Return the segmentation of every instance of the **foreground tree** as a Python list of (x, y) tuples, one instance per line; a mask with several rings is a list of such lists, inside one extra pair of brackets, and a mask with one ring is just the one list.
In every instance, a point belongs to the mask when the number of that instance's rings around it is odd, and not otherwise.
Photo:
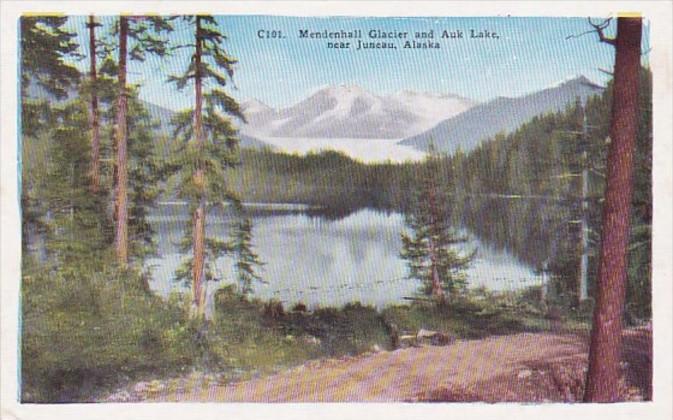
[[(163, 32), (172, 31), (169, 19), (158, 17), (140, 17), (120, 16), (118, 32), (119, 40), (118, 87), (115, 141), (116, 156), (115, 195), (115, 247), (118, 265), (125, 267), (128, 263), (128, 124), (127, 119), (129, 88), (127, 84), (127, 58), (143, 61), (147, 52), (161, 56), (165, 55), (167, 41), (160, 38), (156, 35)], [(129, 37), (134, 43), (129, 51)]]
[[(77, 86), (81, 75), (76, 67), (70, 63), (79, 56), (76, 34), (66, 30), (67, 17), (35, 16), (25, 16), (20, 18), (20, 56), (21, 130), (23, 146), (23, 159), (21, 183), (22, 231), (22, 247), (25, 252), (30, 231), (42, 228), (42, 219), (46, 210), (43, 202), (33, 195), (46, 165), (35, 165), (35, 170), (31, 169), (36, 157), (27, 155), (27, 150), (32, 150), (38, 140), (38, 136), (47, 136), (53, 120), (53, 110), (45, 96), (52, 96), (59, 100), (67, 98), (69, 91)], [(36, 89), (42, 89), (44, 94), (35, 94)]]
[(238, 104), (224, 89), (233, 77), (236, 61), (221, 46), (225, 36), (219, 29), (216, 20), (211, 16), (183, 16), (184, 22), (194, 29), (194, 43), (184, 46), (193, 50), (189, 66), (182, 75), (170, 77), (169, 81), (176, 83), (178, 89), (183, 89), (193, 81), (194, 89), (194, 107), (177, 115), (175, 120), (176, 134), (182, 140), (176, 153), (179, 157), (175, 167), (180, 171), (179, 196), (189, 201), (192, 220), (184, 245), (191, 246), (192, 257), (178, 273), (178, 278), (189, 278), (192, 287), (193, 315), (198, 318), (204, 316), (205, 302), (205, 281), (215, 278), (212, 265), (219, 255), (232, 252), (232, 243), (206, 237), (206, 218), (209, 206), (229, 204), (240, 211), (240, 203), (234, 193), (227, 188), (226, 169), (238, 165), (238, 134), (229, 116), (245, 121)]
[(115, 146), (117, 152), (116, 161), (115, 192), (115, 246), (117, 261), (120, 266), (125, 267), (128, 261), (128, 237), (127, 214), (127, 102), (127, 92), (126, 77), (127, 73), (128, 17), (121, 16), (119, 23), (119, 53), (118, 82), (117, 117), (116, 121)]
[(90, 171), (91, 181), (91, 189), (93, 193), (98, 193), (100, 185), (100, 131), (99, 112), (97, 88), (97, 65), (96, 61), (97, 47), (95, 28), (101, 24), (96, 23), (94, 15), (90, 15), (88, 19), (89, 41), (90, 69), (89, 73), (90, 91), (90, 119), (91, 141), (91, 167)]
[(615, 46), (616, 50), (610, 136), (611, 141), (608, 152), (607, 178), (602, 220), (602, 237), (593, 322), (585, 398), (586, 402), (613, 402), (619, 400), (620, 366), (622, 343), (622, 330), (627, 274), (627, 246), (629, 240), (633, 183), (633, 157), (638, 124), (638, 87), (640, 76), (642, 21), (641, 17), (619, 17), (617, 23), (617, 39), (606, 38), (603, 33), (606, 24), (594, 26), (601, 40)]
[[(154, 206), (163, 186), (164, 177), (162, 159), (157, 152), (161, 144), (166, 142), (168, 133), (160, 129), (159, 121), (154, 121), (143, 101), (139, 99), (140, 87), (131, 85), (127, 91), (127, 165), (128, 177), (127, 182), (128, 202), (128, 257), (139, 267), (143, 267), (143, 259), (155, 251), (156, 239), (152, 228), (147, 218), (149, 209)], [(118, 86), (117, 81), (118, 69), (116, 60), (111, 55), (111, 45), (106, 45), (105, 39), (97, 39), (98, 50), (101, 65), (97, 68), (96, 91), (99, 106), (100, 138), (100, 182), (99, 186), (101, 195), (106, 196), (114, 189), (116, 170), (104, 163), (114, 161), (115, 152), (113, 146), (116, 130), (115, 124), (117, 113)], [(110, 222), (109, 231), (114, 235), (114, 224)], [(90, 99), (90, 95), (87, 91), (83, 97)]]
[(467, 240), (457, 233), (450, 224), (449, 217), (450, 213), (446, 191), (441, 188), (440, 173), (440, 158), (431, 153), (424, 165), (420, 188), (415, 198), (411, 209), (406, 218), (406, 222), (413, 234), (402, 233), (403, 248), (401, 255), (407, 262), (410, 271), (409, 278), (421, 281), (423, 285), (423, 292), (441, 301), (445, 300), (445, 292), (454, 295), (465, 287), (466, 279), (465, 271), (473, 259), (475, 252), (463, 256), (454, 246)]
[(75, 42), (76, 34), (66, 30), (63, 26), (67, 23), (68, 17), (59, 17), (40, 16), (36, 17), (22, 17), (20, 21), (21, 25), (21, 90), (22, 96), (27, 96), (28, 87), (34, 82), (59, 100), (67, 97), (68, 89), (76, 85), (80, 78), (80, 72), (68, 60), (79, 56), (78, 51), (79, 45)]

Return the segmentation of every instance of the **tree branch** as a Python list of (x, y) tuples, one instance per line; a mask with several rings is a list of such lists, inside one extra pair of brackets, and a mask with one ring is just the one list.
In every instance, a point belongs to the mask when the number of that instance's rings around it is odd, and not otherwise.
[(601, 42), (609, 44), (615, 46), (615, 38), (610, 38), (605, 36), (604, 31), (610, 24), (612, 18), (610, 17), (599, 23), (594, 23), (589, 16), (589, 18), (587, 18), (589, 23), (593, 29), (584, 32), (580, 34), (570, 35), (566, 37), (566, 39), (579, 38), (585, 35), (596, 33), (598, 34), (599, 40)]
[(599, 71), (606, 74), (610, 76), (614, 76), (614, 73), (608, 70), (602, 69), (603, 68), (598, 68)]
[(597, 34), (598, 34), (600, 42), (607, 43), (614, 46), (616, 43), (615, 39), (606, 37), (603, 31), (609, 26), (612, 19), (611, 17), (606, 19), (602, 22), (598, 24), (593, 23), (590, 17), (587, 18), (589, 23), (594, 29)]

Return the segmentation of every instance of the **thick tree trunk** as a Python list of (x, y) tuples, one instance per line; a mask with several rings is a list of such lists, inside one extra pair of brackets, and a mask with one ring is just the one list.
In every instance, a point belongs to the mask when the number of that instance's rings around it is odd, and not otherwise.
[[(194, 303), (197, 316), (202, 316), (204, 307), (204, 290), (205, 242), (206, 206), (204, 170), (203, 171), (200, 161), (194, 176), (194, 183), (199, 190), (200, 197), (198, 206), (193, 215), (193, 254), (192, 277), (192, 288)], [(200, 17), (196, 16), (195, 23), (196, 29), (195, 38), (196, 42), (195, 63), (195, 100), (194, 123), (194, 140), (198, 148), (202, 149), (204, 145), (202, 118), (202, 106), (203, 100), (201, 66), (202, 55), (201, 22)]]
[(120, 20), (119, 45), (119, 71), (118, 76), (119, 90), (115, 140), (117, 148), (117, 164), (115, 204), (116, 214), (115, 246), (118, 263), (124, 268), (128, 262), (128, 230), (127, 193), (127, 95), (126, 76), (128, 25), (128, 18), (121, 15)]
[(93, 193), (99, 192), (100, 176), (100, 145), (99, 122), (98, 99), (96, 91), (97, 74), (96, 61), (96, 50), (95, 25), (94, 15), (89, 15), (89, 36), (90, 58), (90, 71), (91, 93), (90, 116), (91, 136), (91, 189)]
[(602, 238), (599, 270), (596, 292), (596, 304), (594, 313), (585, 398), (586, 402), (613, 402), (619, 400), (620, 365), (622, 341), (622, 323), (626, 284), (627, 247), (629, 238), (631, 205), (633, 183), (632, 176), (634, 149), (638, 118), (638, 87), (640, 67), (642, 20), (638, 18), (620, 18), (617, 25), (616, 52), (610, 136), (611, 140), (608, 153), (607, 181), (602, 220)]

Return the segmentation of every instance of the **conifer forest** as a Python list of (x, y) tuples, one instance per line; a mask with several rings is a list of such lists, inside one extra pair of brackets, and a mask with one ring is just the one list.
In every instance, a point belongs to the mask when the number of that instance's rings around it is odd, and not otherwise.
[[(610, 402), (652, 400), (652, 294), (653, 152), (652, 73), (647, 56), (648, 23), (639, 17), (540, 19), (561, 29), (544, 34), (565, 49), (545, 65), (521, 52), (520, 63), (486, 75), (460, 76), (461, 55), (456, 52), (447, 66), (433, 66), (427, 57), (448, 57), (458, 44), (474, 62), (502, 50), (519, 54), (504, 18), (455, 20), (453, 35), (419, 18), (409, 22), (347, 18), (318, 19), (199, 15), (25, 15), (19, 19), (21, 268), (20, 291), (20, 400), (25, 403), (182, 401), (297, 402), (338, 401), (537, 402)], [(564, 73), (565, 80), (551, 85), (540, 74)], [(538, 30), (536, 17), (511, 22)], [(422, 75), (400, 76), (407, 67)], [(503, 92), (484, 93), (500, 84)]]

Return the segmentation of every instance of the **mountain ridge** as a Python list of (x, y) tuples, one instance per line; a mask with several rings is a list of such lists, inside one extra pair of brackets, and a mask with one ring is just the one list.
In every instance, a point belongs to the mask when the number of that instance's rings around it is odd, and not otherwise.
[[(517, 97), (500, 96), (481, 104), (454, 94), (421, 92), (404, 89), (385, 95), (374, 94), (359, 86), (350, 84), (320, 87), (303, 100), (285, 108), (275, 109), (257, 99), (242, 101), (240, 106), (249, 123), (239, 123), (240, 146), (244, 148), (267, 148), (297, 152), (295, 143), (309, 139), (322, 139), (319, 149), (334, 147), (339, 150), (350, 147), (361, 149), (368, 140), (383, 139), (395, 141), (397, 145), (426, 152), (432, 142), (437, 151), (451, 154), (459, 149), (467, 152), (496, 134), (511, 132), (537, 115), (563, 110), (579, 96), (583, 102), (591, 95), (600, 93), (603, 87), (595, 84), (584, 76), (573, 76), (541, 90)], [(170, 138), (173, 131), (171, 121), (175, 111), (141, 99), (152, 119), (159, 123), (158, 132)], [(36, 86), (31, 86), (30, 95), (55, 100)], [(361, 146), (337, 144), (344, 139), (356, 139)], [(416, 134), (404, 135), (410, 131)]]
[(242, 102), (242, 107), (249, 123), (241, 126), (241, 132), (262, 138), (267, 137), (292, 138), (350, 138), (373, 139), (402, 139), (410, 135), (421, 132), (452, 116), (456, 115), (476, 105), (475, 101), (452, 94), (443, 94), (402, 90), (388, 95), (379, 95), (353, 84), (323, 86), (314, 91), (301, 101), (283, 108), (275, 109), (256, 99)]
[(588, 97), (601, 92), (603, 87), (592, 82), (584, 76), (577, 76), (571, 79), (562, 81), (541, 90), (517, 97), (507, 97), (499, 96), (487, 102), (477, 105), (466, 111), (442, 122), (431, 129), (403, 140), (398, 144), (412, 146), (420, 150), (428, 151), (431, 143), (438, 152), (453, 153), (459, 149), (466, 152), (473, 149), (483, 142), (499, 133), (510, 133), (526, 122), (536, 116), (551, 112), (562, 111), (578, 97), (584, 102)]

